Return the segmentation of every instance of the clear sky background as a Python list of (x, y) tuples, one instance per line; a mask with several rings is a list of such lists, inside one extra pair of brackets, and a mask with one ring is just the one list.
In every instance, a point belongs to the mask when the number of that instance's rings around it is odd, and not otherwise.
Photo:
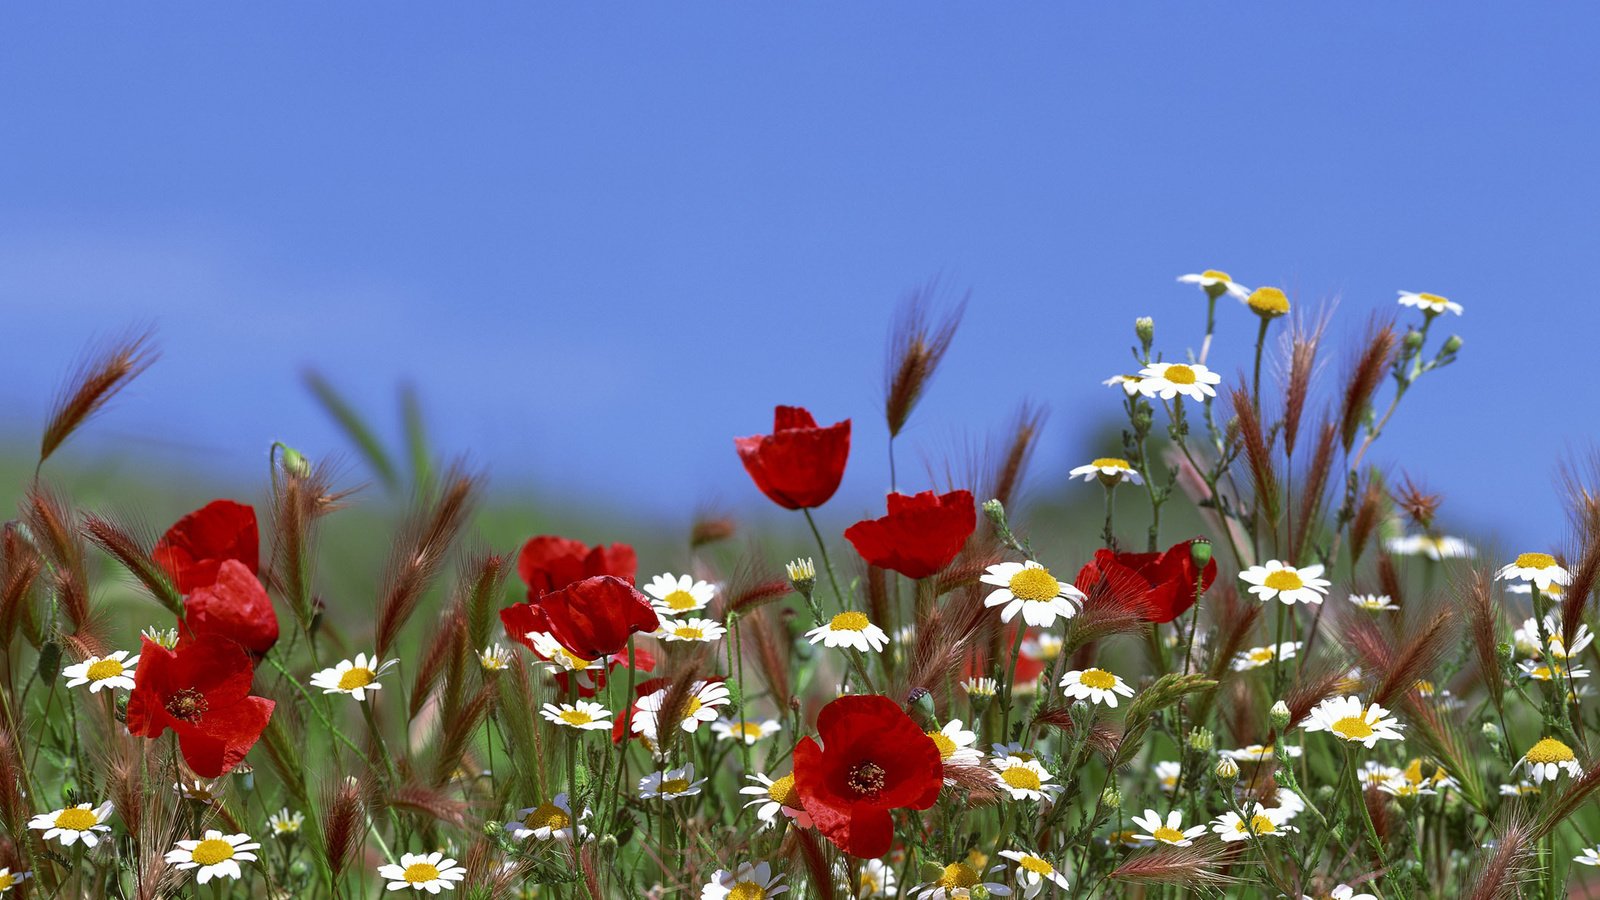
[[(768, 430), (774, 402), (807, 404), (824, 420), (855, 417), (858, 446), (838, 514), (868, 511), (885, 482), (879, 409), (885, 336), (897, 297), (933, 275), (972, 297), (963, 331), (907, 438), (911, 460), (998, 428), (1024, 396), (1052, 409), (1038, 470), (1047, 478), (1112, 447), (1094, 445), (1118, 401), (1099, 381), (1126, 368), (1133, 316), (1155, 316), (1159, 348), (1172, 357), (1198, 343), (1204, 300), (1175, 275), (1220, 266), (1247, 284), (1282, 284), (1303, 308), (1337, 301), (1336, 331), (1394, 311), (1397, 289), (1438, 291), (1465, 305), (1463, 362), (1418, 386), (1374, 458), (1447, 494), (1444, 519), (1457, 530), (1490, 529), (1527, 548), (1562, 536), (1554, 469), (1563, 453), (1590, 445), (1600, 419), (1595, 391), (1600, 160), (1600, 8), (1593, 5), (977, 4), (376, 4), (9, 4), (0, 15), (0, 393), (4, 433), (34, 439), (52, 389), (90, 338), (153, 322), (165, 356), (75, 452), (131, 452), (158, 468), (254, 475), (274, 438), (318, 455), (344, 446), (299, 384), (300, 369), (316, 365), (390, 424), (399, 381), (417, 382), (442, 448), (469, 450), (498, 480), (680, 520), (707, 497), (736, 508), (761, 502), (736, 463), (731, 438)], [(1254, 324), (1237, 306), (1224, 308), (1217, 366), (1229, 376), (1247, 365)]]

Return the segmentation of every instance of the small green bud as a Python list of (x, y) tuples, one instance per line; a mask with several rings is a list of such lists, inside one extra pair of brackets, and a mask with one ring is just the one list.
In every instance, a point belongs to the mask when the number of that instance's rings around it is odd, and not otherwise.
[(1281, 731), (1286, 728), (1289, 723), (1291, 717), (1291, 713), (1286, 703), (1282, 700), (1278, 700), (1271, 708), (1269, 714), (1270, 720), (1275, 728)]
[(241, 764), (233, 770), (231, 774), (237, 781), (241, 790), (248, 792), (254, 790), (255, 785), (253, 768), (247, 764)]
[(996, 529), (1002, 531), (1008, 531), (1006, 512), (1002, 503), (997, 499), (990, 499), (984, 503), (982, 507), (985, 515)]
[(1463, 344), (1463, 339), (1458, 335), (1452, 335), (1447, 338), (1442, 347), (1442, 354), (1453, 354), (1459, 351)]
[(1214, 772), (1217, 781), (1225, 788), (1230, 787), (1238, 780), (1240, 770), (1236, 762), (1232, 758), (1224, 757), (1217, 762)]
[(1507, 642), (1501, 641), (1496, 646), (1496, 655), (1503, 664), (1509, 664), (1513, 658), (1513, 647)]
[(1498, 726), (1492, 722), (1485, 722), (1482, 727), (1482, 735), (1490, 744), (1496, 747), (1500, 746), (1502, 739), (1502, 735)]
[(788, 577), (793, 588), (808, 600), (811, 598), (816, 582), (816, 572), (814, 561), (809, 558), (795, 560), (787, 564), (786, 569)]
[(927, 883), (932, 882), (937, 882), (944, 876), (944, 867), (932, 862), (923, 862), (920, 867), (920, 881)]
[(1200, 753), (1210, 753), (1215, 745), (1215, 736), (1210, 730), (1203, 727), (1196, 727), (1191, 730), (1187, 737), (1187, 744), (1190, 749)]
[(54, 640), (49, 640), (40, 649), (37, 661), (36, 670), (37, 675), (41, 682), (48, 684), (54, 681), (60, 673), (62, 652), (61, 644)]
[(970, 888), (968, 893), (972, 900), (990, 900), (991, 896), (991, 892), (982, 882)]
[(1138, 317), (1135, 322), (1135, 332), (1144, 351), (1148, 353), (1153, 343), (1154, 331), (1154, 322), (1152, 317)]
[(1213, 548), (1209, 540), (1203, 537), (1197, 537), (1190, 544), (1191, 562), (1198, 568), (1203, 570), (1211, 561)]
[(613, 835), (607, 834), (601, 838), (598, 843), (598, 847), (602, 859), (607, 861), (614, 859), (618, 848), (618, 839)]
[(311, 472), (311, 466), (306, 457), (297, 450), (281, 442), (276, 442), (272, 445), (278, 452), (279, 463), (285, 473), (293, 477), (304, 478), (309, 476)]
[(1122, 794), (1114, 787), (1108, 786), (1103, 791), (1100, 800), (1101, 804), (1110, 809), (1120, 809), (1122, 802)]
[(908, 697), (907, 708), (909, 713), (924, 726), (937, 721), (937, 714), (932, 693), (926, 689), (920, 687), (913, 690)]
[(1422, 333), (1414, 329), (1408, 331), (1404, 338), (1404, 347), (1409, 352), (1414, 353), (1421, 348), (1424, 339)]

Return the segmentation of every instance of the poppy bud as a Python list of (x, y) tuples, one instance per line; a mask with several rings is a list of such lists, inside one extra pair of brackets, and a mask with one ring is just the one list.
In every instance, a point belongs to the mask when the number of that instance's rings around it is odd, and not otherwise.
[(932, 693), (926, 689), (920, 687), (913, 690), (908, 698), (907, 709), (912, 715), (923, 723), (933, 723), (937, 721), (937, 716)]
[(1196, 568), (1204, 569), (1212, 558), (1212, 546), (1207, 538), (1197, 537), (1190, 544), (1189, 549), (1192, 563)]
[(1239, 778), (1239, 767), (1233, 759), (1224, 756), (1217, 764), (1214, 771), (1215, 776), (1219, 784), (1225, 788), (1230, 787)]
[(1284, 701), (1281, 699), (1274, 703), (1269, 712), (1270, 720), (1275, 728), (1279, 730), (1286, 728), (1289, 723), (1291, 716), (1290, 710)]
[(285, 473), (293, 477), (304, 478), (311, 474), (311, 466), (306, 457), (297, 450), (280, 442), (276, 442), (272, 445), (278, 452), (279, 463)]
[(60, 673), (62, 649), (58, 642), (50, 640), (41, 647), (37, 661), (36, 671), (40, 681), (47, 684), (53, 682)]
[(1135, 320), (1135, 331), (1143, 349), (1147, 354), (1153, 344), (1154, 330), (1154, 322), (1152, 317), (1140, 317)]
[(230, 774), (238, 780), (241, 789), (247, 792), (253, 790), (255, 786), (253, 768), (247, 764), (241, 764)]

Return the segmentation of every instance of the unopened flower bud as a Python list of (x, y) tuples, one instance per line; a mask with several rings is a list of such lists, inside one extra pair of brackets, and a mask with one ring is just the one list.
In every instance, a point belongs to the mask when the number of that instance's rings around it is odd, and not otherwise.
[(1236, 762), (1232, 758), (1224, 757), (1217, 762), (1214, 772), (1217, 781), (1224, 787), (1229, 787), (1238, 779), (1240, 771)]
[(1496, 655), (1503, 664), (1509, 664), (1513, 658), (1513, 647), (1507, 642), (1501, 641), (1496, 646)]
[(789, 562), (786, 567), (788, 577), (793, 588), (809, 600), (812, 594), (816, 581), (816, 572), (814, 562), (810, 557)]
[(983, 512), (997, 530), (1008, 530), (1005, 508), (999, 499), (991, 499), (983, 503)]
[(238, 782), (241, 789), (248, 792), (253, 790), (255, 786), (253, 767), (247, 764), (241, 764), (233, 770), (231, 774)]
[(979, 883), (968, 890), (969, 897), (973, 900), (990, 900), (991, 896), (991, 892), (983, 883)]
[(36, 666), (36, 672), (40, 682), (48, 684), (53, 682), (60, 672), (61, 665), (62, 649), (60, 644), (53, 640), (49, 640), (40, 649)]
[(281, 442), (275, 442), (273, 446), (278, 452), (279, 463), (285, 473), (295, 477), (304, 478), (311, 474), (311, 466), (306, 457), (297, 450)]
[(1452, 335), (1447, 338), (1442, 347), (1442, 354), (1454, 354), (1463, 346), (1463, 339), (1458, 335)]
[(1408, 331), (1404, 338), (1404, 346), (1406, 350), (1413, 353), (1420, 349), (1423, 343), (1424, 338), (1422, 333), (1417, 330), (1413, 329)]
[(1091, 708), (1089, 704), (1082, 700), (1076, 700), (1071, 705), (1069, 709), (1071, 717), (1075, 726), (1080, 729), (1086, 729), (1090, 723)]
[(1154, 330), (1154, 322), (1152, 317), (1138, 317), (1135, 322), (1135, 331), (1143, 349), (1147, 354), (1153, 344)]
[(1120, 809), (1122, 802), (1122, 794), (1114, 787), (1107, 786), (1103, 791), (1100, 800), (1101, 804), (1110, 809)]
[(149, 626), (140, 633), (146, 639), (169, 650), (176, 648), (178, 637), (176, 628), (161, 629), (154, 626)]
[(1215, 736), (1210, 730), (1203, 727), (1197, 727), (1190, 730), (1187, 739), (1187, 744), (1191, 750), (1201, 753), (1209, 753), (1215, 746)]
[(1248, 296), (1246, 303), (1252, 311), (1264, 318), (1275, 318), (1287, 314), (1290, 310), (1290, 303), (1286, 295), (1281, 289), (1274, 287), (1263, 287), (1255, 290)]
[(938, 882), (944, 875), (944, 867), (932, 862), (924, 862), (920, 867), (920, 880), (925, 883), (930, 882)]
[(1288, 726), (1291, 717), (1291, 713), (1286, 703), (1282, 700), (1278, 700), (1271, 708), (1269, 714), (1270, 720), (1275, 728), (1281, 731)]
[(907, 706), (908, 710), (913, 716), (924, 724), (936, 722), (937, 716), (932, 693), (926, 689), (920, 687), (913, 690), (908, 697)]
[(1209, 540), (1202, 537), (1197, 537), (1190, 544), (1191, 563), (1198, 569), (1202, 570), (1211, 562), (1213, 548)]
[(1492, 745), (1496, 747), (1500, 746), (1502, 735), (1500, 729), (1494, 722), (1485, 722), (1482, 727), (1482, 733), (1485, 739)]

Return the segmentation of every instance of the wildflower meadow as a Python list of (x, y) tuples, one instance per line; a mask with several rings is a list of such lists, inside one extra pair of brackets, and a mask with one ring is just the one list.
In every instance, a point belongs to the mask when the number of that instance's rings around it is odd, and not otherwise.
[[(124, 471), (87, 504), (64, 489), (56, 452), (158, 358), (154, 335), (129, 336), (90, 353), (59, 393), (0, 543), (0, 896), (41, 898), (365, 898), (424, 894), (473, 898), (770, 900), (864, 898), (1553, 898), (1580, 895), (1600, 874), (1600, 822), (1591, 606), (1600, 572), (1600, 456), (1541, 459), (1566, 487), (1567, 543), (1499, 549), (1449, 527), (1448, 485), (1422, 485), (1383, 452), (1385, 427), (1449, 391), (1462, 304), (1428, 292), (1345, 300), (1336, 313), (1366, 320), (1349, 343), (1330, 339), (1330, 310), (1208, 269), (1164, 288), (1192, 298), (1191, 316), (1078, 339), (1128, 342), (1122, 372), (1083, 371), (1062, 346), (1059, 377), (1103, 382), (1104, 415), (1119, 422), (1093, 460), (1035, 459), (1043, 408), (1029, 404), (983, 448), (946, 460), (903, 435), (972, 308), (916, 292), (890, 326), (881, 395), (840, 410), (779, 396), (726, 441), (728, 488), (782, 510), (778, 525), (751, 526), (716, 511), (638, 548), (578, 520), (514, 534), (488, 480), (466, 462), (437, 461), (421, 437), (395, 452), (328, 383), (314, 388), (352, 438), (353, 460), (312, 460), (286, 442), (263, 449), (260, 483), (165, 522), (139, 512), (137, 475)], [(821, 515), (859, 454), (891, 462), (876, 514), (841, 529)], [(1040, 469), (1071, 478), (1072, 516), (1036, 515), (1021, 486)], [(327, 541), (339, 521), (358, 515), (367, 555)]]

